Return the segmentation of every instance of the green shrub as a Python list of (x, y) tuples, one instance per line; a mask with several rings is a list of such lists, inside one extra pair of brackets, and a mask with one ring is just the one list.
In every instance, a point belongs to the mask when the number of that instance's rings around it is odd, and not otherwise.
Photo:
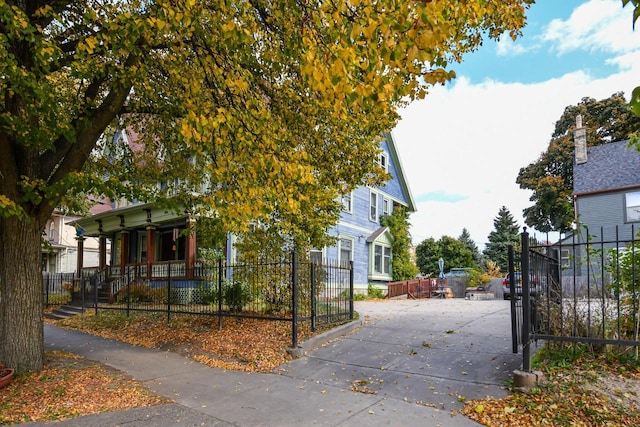
[(223, 285), (223, 299), (226, 306), (232, 311), (241, 311), (244, 306), (250, 299), (250, 293), (248, 283), (243, 281), (235, 280), (237, 281), (226, 281)]
[(200, 295), (200, 302), (204, 304), (210, 304), (208, 305), (216, 304), (218, 300), (218, 284), (214, 282), (202, 282), (199, 289)]
[(122, 302), (127, 301), (128, 296), (130, 302), (148, 302), (153, 301), (154, 293), (147, 285), (141, 282), (133, 282), (119, 290), (116, 295), (116, 302)]
[(289, 282), (282, 280), (268, 285), (264, 288), (264, 300), (268, 307), (268, 310), (272, 312), (280, 312), (289, 310), (292, 299), (292, 290)]
[(370, 283), (369, 285), (368, 283), (368, 294), (369, 298), (378, 299), (384, 299), (385, 296), (383, 291), (374, 285)]

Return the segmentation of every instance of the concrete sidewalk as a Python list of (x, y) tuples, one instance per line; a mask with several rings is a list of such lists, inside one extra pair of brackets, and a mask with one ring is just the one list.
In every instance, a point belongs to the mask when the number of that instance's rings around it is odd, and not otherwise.
[(477, 426), (478, 424), (451, 410), (445, 410), (410, 402), (385, 394), (368, 394), (350, 391), (348, 383), (332, 383), (287, 375), (248, 373), (211, 368), (171, 352), (143, 348), (45, 324), (45, 349), (50, 350), (62, 350), (75, 353), (125, 372), (155, 392), (174, 400), (173, 404), (86, 416), (65, 421), (21, 424), (28, 426), (164, 426), (168, 425), (213, 426), (303, 426), (310, 425), (333, 426), (412, 426), (416, 425), (443, 426)]

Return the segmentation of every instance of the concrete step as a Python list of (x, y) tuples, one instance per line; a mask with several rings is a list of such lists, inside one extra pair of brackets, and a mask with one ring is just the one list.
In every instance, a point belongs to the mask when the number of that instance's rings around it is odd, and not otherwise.
[(70, 305), (62, 305), (61, 307), (54, 310), (50, 313), (46, 313), (44, 317), (55, 320), (60, 320), (75, 316), (75, 315), (83, 313), (85, 310), (81, 307)]

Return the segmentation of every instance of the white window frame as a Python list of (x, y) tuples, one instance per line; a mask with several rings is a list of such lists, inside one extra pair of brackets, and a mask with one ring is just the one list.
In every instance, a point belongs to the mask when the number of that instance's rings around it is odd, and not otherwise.
[(569, 250), (567, 249), (561, 249), (560, 257), (560, 261), (561, 269), (566, 269), (570, 268), (570, 259), (571, 255)]
[(390, 246), (378, 243), (374, 243), (373, 255), (374, 259), (373, 266), (373, 273), (376, 275), (381, 275), (390, 276), (392, 271), (392, 250)]
[(342, 196), (342, 200), (341, 200), (343, 207), (343, 211), (348, 213), (352, 213), (353, 211), (353, 192), (350, 192)]
[[(340, 264), (348, 263), (354, 260), (354, 256), (355, 240), (353, 237), (345, 236), (341, 236), (338, 245), (338, 259)], [(343, 254), (343, 241), (349, 241), (351, 245), (348, 259), (344, 259)]]
[(625, 222), (640, 222), (640, 191), (634, 191), (625, 193), (624, 202), (625, 206)]
[(320, 263), (321, 265), (324, 259), (324, 250), (322, 249), (315, 249), (313, 248), (309, 250), (309, 260), (314, 263), (314, 258), (318, 259), (317, 258), (319, 253)]
[(377, 161), (378, 165), (386, 171), (388, 171), (388, 156), (386, 152), (383, 152), (379, 154)]
[(370, 191), (369, 210), (369, 220), (374, 222), (378, 222), (378, 193), (374, 191)]
[(390, 199), (385, 197), (383, 197), (382, 214), (386, 216), (390, 215), (392, 211), (392, 204)]

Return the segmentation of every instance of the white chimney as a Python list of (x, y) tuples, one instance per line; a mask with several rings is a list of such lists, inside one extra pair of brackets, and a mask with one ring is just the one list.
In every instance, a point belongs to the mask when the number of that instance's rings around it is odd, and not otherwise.
[(582, 164), (587, 162), (587, 151), (586, 130), (583, 126), (582, 119), (582, 115), (576, 115), (576, 128), (574, 132), (575, 156), (576, 164)]

